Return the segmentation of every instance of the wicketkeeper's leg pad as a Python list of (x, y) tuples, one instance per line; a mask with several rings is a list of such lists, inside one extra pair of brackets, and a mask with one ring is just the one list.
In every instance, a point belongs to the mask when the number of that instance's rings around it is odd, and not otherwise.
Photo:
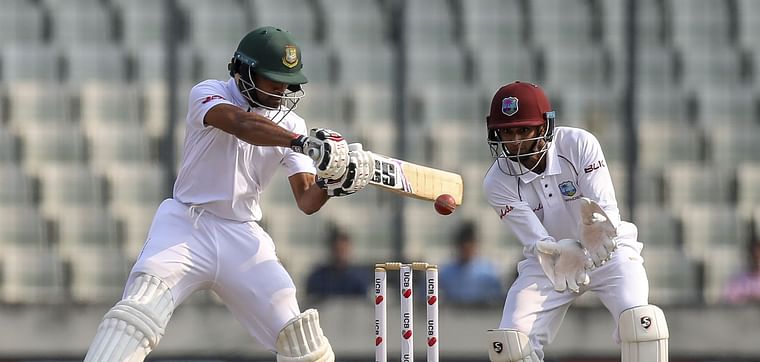
[(628, 309), (622, 312), (619, 319), (619, 332), (621, 340), (621, 362), (668, 362), (668, 344), (669, 332), (663, 311), (659, 307), (652, 305), (645, 305)]
[(173, 299), (168, 287), (163, 281), (156, 277), (145, 274), (136, 276), (130, 284), (124, 298), (106, 313), (84, 360), (86, 362), (120, 361), (121, 362), (141, 362), (155, 348), (162, 336), (175, 307)]
[(332, 348), (328, 340), (324, 335), (319, 323), (319, 318), (317, 310), (313, 309), (308, 309), (288, 322), (279, 333), (276, 342), (277, 362), (334, 362), (335, 358)]
[(533, 350), (528, 336), (516, 330), (510, 329), (495, 329), (487, 331), (487, 335), (489, 348), (488, 350), (490, 362), (541, 362), (541, 360)]

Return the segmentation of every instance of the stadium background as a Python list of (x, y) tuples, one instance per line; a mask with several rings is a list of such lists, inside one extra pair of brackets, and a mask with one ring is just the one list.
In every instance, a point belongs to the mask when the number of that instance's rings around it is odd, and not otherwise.
[[(519, 242), (500, 226), (480, 193), (481, 178), (490, 163), (483, 125), (489, 99), (498, 86), (518, 78), (544, 84), (557, 112), (559, 124), (583, 127), (594, 132), (603, 144), (624, 216), (638, 224), (651, 284), (651, 302), (662, 306), (669, 318), (672, 361), (760, 361), (760, 316), (757, 305), (729, 306), (719, 302), (724, 280), (746, 266), (745, 244), (760, 228), (760, 100), (760, 1), (748, 0), (249, 0), (1, 0), (0, 9), (0, 360), (81, 359), (103, 313), (118, 299), (129, 267), (138, 253), (157, 204), (170, 193), (181, 148), (187, 94), (192, 84), (207, 78), (227, 79), (226, 65), (242, 35), (260, 25), (276, 25), (291, 31), (302, 45), (305, 71), (310, 80), (297, 111), (312, 126), (330, 126), (374, 151), (462, 173), (465, 180), (465, 203), (452, 217), (438, 217), (428, 203), (370, 190), (342, 200), (332, 200), (320, 214), (308, 217), (298, 213), (282, 174), (265, 196), (263, 222), (277, 243), (279, 254), (300, 286), (311, 266), (325, 256), (323, 237), (328, 220), (346, 226), (355, 238), (357, 264), (396, 259), (441, 262), (448, 259), (452, 226), (465, 219), (477, 219), (485, 255), (497, 263), (505, 276), (511, 275), (520, 256)], [(271, 360), (271, 356), (256, 346), (213, 295), (200, 293), (179, 308), (153, 358)], [(616, 360), (619, 351), (611, 340), (611, 316), (590, 296), (579, 299), (547, 354), (562, 361)], [(317, 306), (340, 360), (369, 361), (372, 351), (372, 314), (369, 299), (312, 301), (302, 297), (302, 307)], [(480, 331), (497, 326), (501, 308), (469, 309), (448, 306), (441, 302), (442, 354), (449, 361), (486, 361)]]

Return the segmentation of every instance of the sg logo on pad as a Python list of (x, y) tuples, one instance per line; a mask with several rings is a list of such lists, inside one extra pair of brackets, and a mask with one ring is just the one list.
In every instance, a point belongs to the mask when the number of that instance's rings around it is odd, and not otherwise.
[(503, 344), (500, 342), (493, 342), (493, 348), (496, 353), (501, 353), (503, 350)]

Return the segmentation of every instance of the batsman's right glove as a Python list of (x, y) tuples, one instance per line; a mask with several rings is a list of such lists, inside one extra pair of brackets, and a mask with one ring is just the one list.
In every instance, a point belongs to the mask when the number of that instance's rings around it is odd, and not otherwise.
[(323, 178), (334, 180), (338, 179), (345, 174), (348, 163), (348, 144), (339, 133), (325, 128), (315, 128), (310, 131), (310, 136), (300, 135), (291, 141), (291, 149), (297, 152), (302, 153), (308, 156), (312, 159), (317, 170), (317, 176)]
[(374, 172), (374, 160), (371, 152), (362, 150), (362, 145), (358, 143), (349, 144), (349, 162), (345, 173), (340, 179), (332, 180), (318, 177), (317, 182), (318, 186), (326, 190), (328, 195), (332, 197), (349, 195), (366, 187)]

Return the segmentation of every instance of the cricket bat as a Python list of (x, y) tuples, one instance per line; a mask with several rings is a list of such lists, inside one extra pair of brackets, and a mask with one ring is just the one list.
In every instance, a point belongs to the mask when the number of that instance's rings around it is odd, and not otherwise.
[(374, 173), (370, 184), (402, 195), (419, 199), (434, 201), (440, 194), (449, 194), (453, 196), (457, 205), (461, 205), (463, 197), (463, 181), (461, 175), (450, 172), (415, 164), (405, 161), (373, 153), (374, 163)]

